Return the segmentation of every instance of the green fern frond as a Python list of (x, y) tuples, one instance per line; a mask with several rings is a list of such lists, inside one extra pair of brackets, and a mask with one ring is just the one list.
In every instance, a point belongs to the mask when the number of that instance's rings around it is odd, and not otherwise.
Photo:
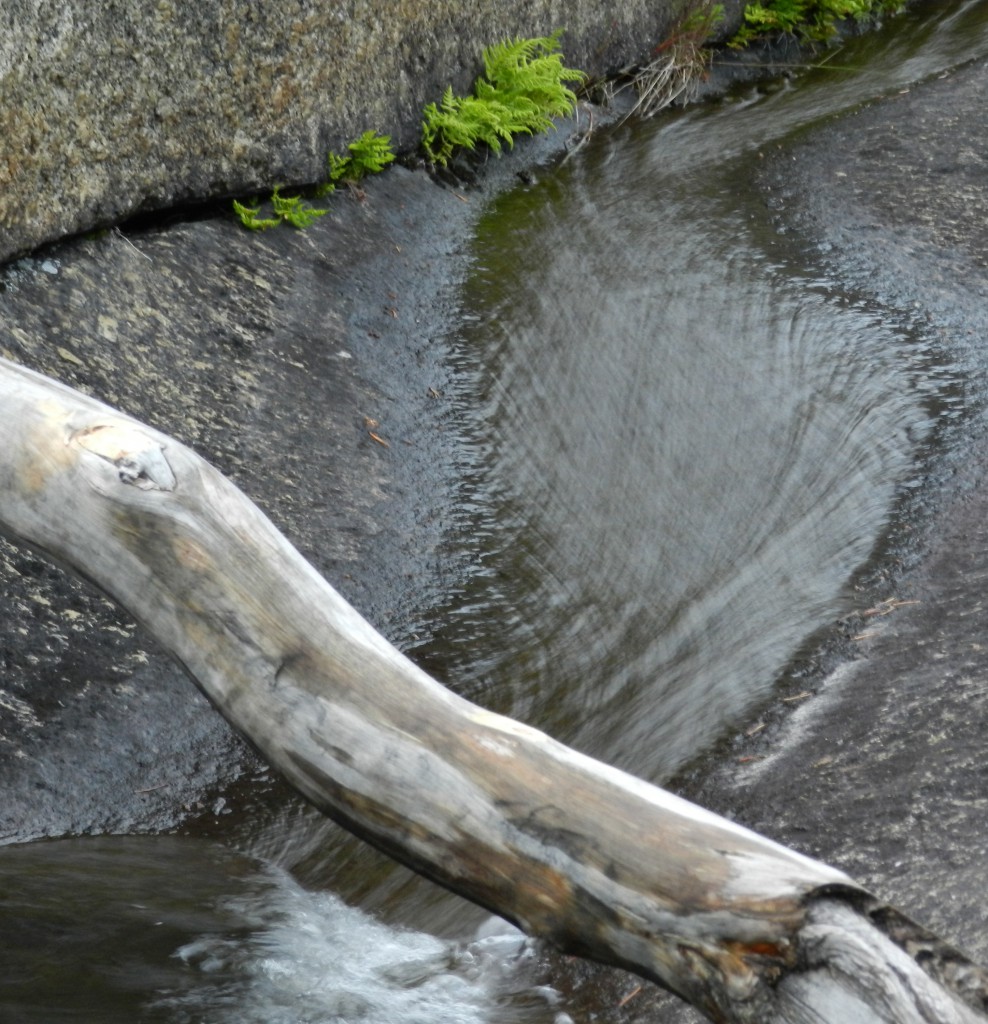
[(351, 155), (350, 159), (362, 177), (374, 173), (379, 173), (388, 165), (394, 161), (395, 155), (391, 147), (391, 136), (379, 135), (376, 131), (368, 130), (348, 146)]
[[(515, 39), (488, 47), (483, 52), (486, 82), (510, 105), (509, 97), (522, 101), (521, 106), (533, 105), (545, 119), (555, 116), (565, 116), (571, 112), (577, 100), (575, 92), (566, 86), (566, 82), (582, 83), (586, 78), (584, 72), (564, 67), (560, 44), (561, 30), (547, 37), (531, 39)], [(475, 88), (479, 94), (480, 79)]]
[[(356, 182), (368, 174), (381, 171), (396, 158), (389, 143), (391, 138), (370, 130), (348, 145), (349, 157), (342, 158), (333, 153), (328, 154), (330, 180), (312, 190), (310, 194), (325, 196), (335, 191), (337, 181)], [(274, 217), (261, 217), (261, 202), (245, 203), (233, 200), (233, 209), (243, 226), (251, 230), (265, 230), (286, 222), (300, 229), (308, 228), (317, 219), (327, 214), (329, 210), (314, 207), (300, 196), (282, 196), (279, 186), (275, 186), (270, 201)]]
[(838, 22), (848, 19), (862, 21), (879, 14), (897, 12), (905, 6), (905, 0), (764, 0), (764, 2), (747, 4), (744, 11), (745, 24), (731, 41), (732, 46), (746, 45), (755, 39), (776, 33), (797, 35), (808, 41), (827, 41), (838, 31)]
[(345, 176), (348, 170), (350, 162), (348, 158), (338, 156), (335, 152), (328, 152), (329, 177), (331, 182), (336, 182), (342, 180)]
[(423, 136), (423, 144), (429, 159), (445, 165), (457, 148), (472, 150), (479, 144), (486, 144), (498, 155), (505, 144), (511, 148), (515, 136), (551, 127), (551, 121), (540, 114), (534, 104), (518, 102), (507, 103), (495, 91), (478, 87), (479, 96), (455, 97), (449, 88), (444, 95), (440, 109), (431, 103), (426, 109)]
[(515, 135), (543, 132), (553, 127), (552, 118), (571, 113), (578, 97), (565, 83), (581, 83), (586, 77), (582, 72), (564, 67), (559, 47), (560, 31), (547, 37), (509, 40), (487, 48), (483, 52), (485, 74), (475, 82), (473, 96), (457, 97), (448, 86), (440, 104), (429, 103), (423, 111), (422, 145), (426, 155), (433, 162), (445, 165), (458, 148), (473, 150), (479, 144), (486, 144), (498, 155), (505, 144), (512, 146)]
[(423, 112), (423, 129), (422, 140), (424, 151), (431, 161), (445, 165), (457, 147), (474, 148), (478, 136), (476, 128), (470, 125), (461, 113), (463, 98), (456, 97), (451, 86), (448, 85), (438, 106), (433, 102), (426, 105)]

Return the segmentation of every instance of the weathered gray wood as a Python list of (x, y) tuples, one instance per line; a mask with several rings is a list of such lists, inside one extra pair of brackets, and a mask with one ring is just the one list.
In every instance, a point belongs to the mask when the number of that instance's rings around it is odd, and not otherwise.
[[(623, 966), (674, 990), (717, 1020), (745, 1022), (984, 1022), (986, 978), (961, 956), (878, 903), (840, 871), (804, 857), (639, 780), (570, 750), (535, 730), (484, 710), (445, 690), (392, 647), (325, 582), (240, 491), (182, 444), (46, 378), (0, 359), (0, 528), (71, 566), (112, 595), (180, 659), (214, 703), (310, 801), (341, 823), (415, 869), (568, 951)], [(925, 942), (932, 973), (919, 969), (913, 952)]]
[[(778, 988), (779, 1004), (786, 1007), (785, 1020), (813, 1022), (838, 1020), (848, 1024), (867, 1024), (876, 1020), (889, 1023), (918, 1021), (931, 1024), (959, 1019), (950, 988), (976, 1000), (981, 987), (983, 1005), (983, 975), (952, 955), (940, 942), (897, 914), (894, 930), (910, 932), (902, 948), (876, 929), (870, 917), (857, 911), (847, 903), (823, 898), (812, 903), (800, 934), (801, 968), (783, 979)], [(915, 956), (923, 949), (949, 977), (935, 978), (916, 969)], [(883, 916), (887, 908), (874, 908)]]

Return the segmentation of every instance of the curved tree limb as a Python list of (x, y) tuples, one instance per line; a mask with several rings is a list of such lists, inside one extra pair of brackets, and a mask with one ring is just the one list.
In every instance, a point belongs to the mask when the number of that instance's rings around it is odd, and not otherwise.
[(233, 484), (179, 442), (62, 385), (0, 359), (0, 428), (6, 444), (0, 462), (0, 529), (72, 567), (119, 601), (181, 661), (214, 704), (307, 799), (347, 828), (429, 877), (569, 952), (626, 967), (679, 993), (718, 1022), (970, 1022), (987, 1020), (988, 981), (960, 954), (881, 904), (840, 871), (796, 853), (633, 777), (572, 751), (536, 730), (480, 708), (446, 690), (398, 652), (346, 603)]

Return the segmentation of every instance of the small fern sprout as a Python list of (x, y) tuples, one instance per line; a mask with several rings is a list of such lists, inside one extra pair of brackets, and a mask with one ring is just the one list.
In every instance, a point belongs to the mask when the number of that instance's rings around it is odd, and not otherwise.
[(252, 203), (242, 203), (233, 199), (233, 209), (243, 226), (251, 230), (260, 231), (288, 223), (298, 228), (307, 228), (318, 218), (326, 214), (327, 210), (313, 207), (300, 197), (287, 197), (281, 195), (280, 186), (276, 186), (271, 197), (272, 217), (261, 217), (261, 205), (259, 201)]
[(298, 228), (307, 228), (318, 218), (325, 215), (329, 210), (315, 208), (311, 206), (300, 197), (283, 197), (280, 193), (280, 186), (276, 186), (273, 192), (271, 200), (275, 215), (284, 221)]
[(356, 183), (368, 175), (379, 173), (395, 159), (390, 136), (378, 134), (375, 130), (367, 130), (356, 140), (348, 145), (349, 156), (341, 157), (331, 151), (328, 156), (330, 182), (334, 185), (340, 182)]
[(261, 207), (259, 202), (254, 204), (244, 203), (233, 200), (233, 208), (243, 226), (251, 230), (260, 231), (276, 226), (281, 223), (280, 218), (264, 218), (260, 217)]

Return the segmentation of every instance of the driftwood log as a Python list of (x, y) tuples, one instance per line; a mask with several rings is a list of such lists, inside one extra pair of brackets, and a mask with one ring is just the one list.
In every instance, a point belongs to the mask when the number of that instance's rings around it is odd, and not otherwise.
[(988, 1021), (986, 975), (963, 956), (863, 890), (847, 876), (562, 745), (531, 728), (479, 708), (442, 687), (392, 647), (334, 591), (236, 487), (181, 443), (49, 379), (0, 359), (0, 529), (90, 578), (135, 616), (181, 661), (214, 704), (308, 800), (355, 833), (434, 880), (571, 953), (627, 968), (676, 992), (718, 1022), (942, 1023)]

